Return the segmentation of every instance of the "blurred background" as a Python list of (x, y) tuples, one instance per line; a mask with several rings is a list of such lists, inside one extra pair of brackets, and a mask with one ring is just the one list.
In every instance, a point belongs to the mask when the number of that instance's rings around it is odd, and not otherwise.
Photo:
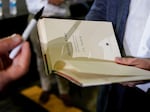
[[(34, 44), (29, 37), (28, 41), (30, 42), (31, 47), (32, 57), (31, 61), (30, 68), (27, 74), (21, 78), (13, 82), (7, 86), (5, 90), (0, 93), (0, 112), (7, 112), (11, 110), (11, 112), (44, 112), (77, 112), (94, 112), (96, 108), (97, 87), (89, 88), (82, 88), (70, 83), (70, 89), (69, 93), (72, 97), (71, 98), (72, 102), (73, 102), (71, 106), (66, 106), (64, 101), (61, 105), (61, 100), (58, 96), (58, 92), (57, 83), (54, 82), (51, 92), (49, 95), (51, 98), (47, 97), (49, 98), (46, 103), (41, 105), (38, 99), (40, 96), (42, 91), (40, 79), (39, 72), (37, 69), (37, 64), (36, 55), (37, 55), (34, 50), (33, 45)], [(28, 23), (29, 17), (31, 15), (35, 13), (37, 9), (33, 10), (28, 7), (31, 1), (35, 3), (35, 5), (31, 5), (31, 7), (36, 6), (39, 8), (41, 6), (37, 4), (38, 0), (27, 0), (28, 2), (24, 0), (0, 0), (0, 38), (2, 38), (14, 34), (12, 33), (17, 33), (22, 34)], [(71, 2), (67, 0), (66, 6), (69, 12), (67, 13), (57, 14), (59, 13), (52, 14), (46, 13), (44, 16), (56, 18), (73, 19), (84, 20), (84, 18), (88, 12), (91, 7), (93, 0), (75, 0)], [(69, 110), (61, 110), (65, 108), (71, 109)], [(47, 102), (53, 103), (49, 106)], [(94, 92), (90, 94), (91, 91), (95, 91)], [(51, 102), (53, 98), (54, 101), (55, 102)], [(40, 0), (41, 2), (45, 0)], [(9, 3), (12, 2), (12, 4)], [(73, 107), (75, 108), (70, 108)]]

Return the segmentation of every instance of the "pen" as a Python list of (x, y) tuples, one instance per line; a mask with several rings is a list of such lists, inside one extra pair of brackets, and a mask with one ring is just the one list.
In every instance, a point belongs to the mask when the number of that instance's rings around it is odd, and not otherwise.
[[(38, 11), (36, 15), (35, 15), (33, 19), (30, 20), (32, 21), (30, 21), (22, 35), (23, 39), (23, 40), (27, 40), (27, 39), (29, 36), (32, 30), (36, 24), (38, 20), (41, 16), (44, 9), (44, 7), (43, 7), (39, 10), (41, 11)], [(21, 49), (22, 43), (16, 47), (10, 52), (9, 57), (10, 59), (14, 59), (17, 54), (20, 50)]]

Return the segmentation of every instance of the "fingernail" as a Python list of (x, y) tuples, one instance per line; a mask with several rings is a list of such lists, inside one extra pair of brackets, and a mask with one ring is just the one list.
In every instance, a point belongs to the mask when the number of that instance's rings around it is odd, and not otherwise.
[(10, 36), (14, 42), (16, 42), (20, 41), (20, 37), (19, 39), (18, 36), (15, 34), (14, 34)]
[(17, 34), (12, 34), (11, 37), (15, 37), (16, 35)]

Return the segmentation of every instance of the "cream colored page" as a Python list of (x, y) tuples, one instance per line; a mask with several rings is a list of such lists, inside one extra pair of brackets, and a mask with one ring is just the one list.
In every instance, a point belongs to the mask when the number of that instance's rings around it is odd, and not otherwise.
[(83, 57), (99, 59), (110, 60), (114, 60), (115, 57), (120, 57), (120, 53), (119, 50), (114, 33), (111, 23), (107, 22), (91, 22), (83, 21), (85, 22), (81, 22), (77, 29), (76, 29), (72, 35), (69, 39), (69, 43), (70, 41), (72, 43), (73, 51), (73, 57)]
[[(112, 26), (112, 24), (108, 22), (85, 21), (79, 21), (81, 22), (75, 20), (55, 19), (45, 18), (40, 20), (38, 24), (39, 24), (38, 27), (41, 27), (38, 32), (43, 32), (45, 33), (41, 35), (40, 41), (42, 45), (44, 45), (43, 50), (48, 54), (51, 59), (52, 64), (54, 64), (57, 59), (66, 57), (70, 56), (74, 58), (75, 57), (79, 57), (94, 58), (99, 59), (114, 60), (114, 58), (119, 56), (120, 58), (120, 54), (119, 49), (117, 44)], [(66, 35), (68, 39), (68, 41), (65, 41), (65, 40)]]
[[(150, 75), (148, 76), (111, 76), (105, 75), (89, 74), (79, 73), (74, 71), (64, 70), (60, 70), (59, 72), (58, 70), (58, 75), (59, 75), (67, 79), (76, 84), (80, 86), (86, 87), (87, 86), (93, 86), (106, 84), (117, 83), (129, 81), (147, 80), (149, 80), (150, 79)], [(65, 75), (66, 74), (68, 75)]]
[[(122, 65), (114, 63), (115, 62), (102, 61), (98, 62), (100, 61), (82, 61), (74, 60), (76, 61), (72, 60), (64, 60), (61, 62), (66, 64), (61, 68), (60, 69), (72, 70), (80, 73), (95, 74), (99, 75), (118, 76), (139, 76), (137, 75), (144, 76), (150, 76), (150, 71), (148, 71), (141, 69), (135, 67)], [(55, 67), (57, 67), (57, 62), (56, 65)], [(60, 64), (59, 62), (58, 67)]]
[(57, 19), (43, 18), (44, 19), (40, 19), (37, 24), (38, 31), (40, 43), (41, 45), (41, 49), (44, 56), (45, 54), (47, 58), (47, 62), (49, 69), (53, 69), (53, 66), (56, 60), (60, 58), (61, 56), (62, 51), (64, 47), (63, 47), (65, 43), (64, 42), (65, 32), (69, 31), (70, 27), (74, 24), (73, 23), (72, 21), (68, 21), (66, 25), (64, 21), (67, 21), (65, 20), (61, 20), (61, 21)]
[(72, 21), (68, 21), (66, 25), (65, 22), (66, 20), (53, 19), (47, 18), (42, 18), (44, 19), (40, 19), (37, 24), (38, 32), (39, 34), (39, 38), (41, 45), (44, 45), (44, 51), (46, 51), (48, 47), (49, 46), (47, 46), (49, 42), (55, 39), (60, 38), (64, 38), (65, 34), (65, 32), (67, 32), (74, 23)]

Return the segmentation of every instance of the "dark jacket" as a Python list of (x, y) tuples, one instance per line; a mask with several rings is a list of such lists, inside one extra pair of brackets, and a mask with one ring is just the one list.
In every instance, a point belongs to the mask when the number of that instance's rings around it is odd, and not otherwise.
[(91, 8), (91, 9), (87, 15), (85, 19), (88, 20), (94, 20), (99, 21), (97, 20), (106, 21), (111, 21), (113, 24), (116, 35), (120, 48), (122, 48), (122, 44), (125, 28), (126, 21), (128, 16), (130, 0), (95, 0)]
[[(149, 109), (150, 100), (145, 93), (140, 90), (137, 88), (131, 88), (123, 86), (120, 84), (112, 84), (108, 85), (104, 85), (99, 87), (102, 89), (100, 89), (98, 97), (97, 108), (97, 112), (131, 112), (129, 111), (138, 112), (147, 112), (149, 111), (145, 109)], [(129, 11), (130, 0), (95, 0), (90, 10), (85, 19), (87, 20), (104, 21), (109, 21), (113, 23), (113, 25), (117, 40), (121, 50), (122, 50), (123, 46), (123, 40), (125, 29), (127, 19)], [(149, 103), (149, 104), (146, 103), (147, 100)]]

